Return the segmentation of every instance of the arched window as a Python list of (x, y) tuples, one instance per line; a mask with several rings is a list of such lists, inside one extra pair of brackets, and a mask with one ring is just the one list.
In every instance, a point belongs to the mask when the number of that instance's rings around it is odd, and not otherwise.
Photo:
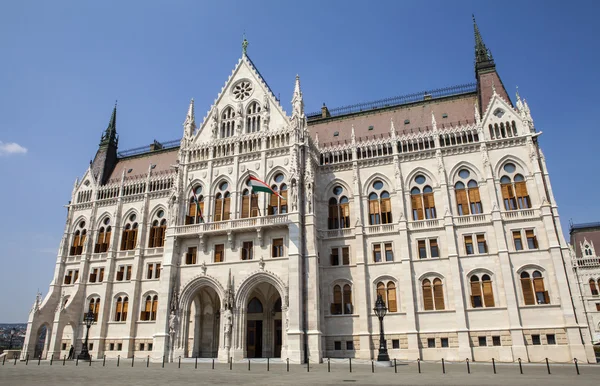
[(458, 173), (458, 178), (461, 179), (455, 183), (455, 191), (458, 215), (481, 214), (483, 211), (478, 185), (475, 179), (469, 179), (471, 175), (470, 171), (466, 169), (461, 169)]
[(531, 208), (531, 202), (529, 197), (525, 180), (522, 174), (516, 173), (517, 169), (513, 163), (506, 163), (503, 167), (503, 175), (500, 180), (502, 194), (505, 210), (509, 210), (526, 209)]
[(110, 225), (110, 218), (105, 218), (103, 222), (103, 226), (101, 226), (99, 230), (97, 240), (94, 249), (94, 253), (100, 253), (107, 252), (110, 244), (111, 233), (112, 229)]
[(123, 322), (127, 320), (128, 306), (128, 297), (126, 296), (124, 297), (118, 297), (117, 299), (116, 306), (116, 310), (114, 320), (115, 321), (119, 322), (119, 321)]
[(221, 129), (221, 138), (229, 137), (234, 135), (235, 131), (235, 110), (231, 107), (227, 107), (223, 112), (221, 118), (222, 118)]
[(350, 284), (344, 284), (342, 289), (342, 285), (335, 285), (333, 289), (333, 302), (331, 305), (331, 315), (351, 314), (353, 313), (352, 296), (352, 290)]
[[(90, 299), (89, 304), (88, 310), (92, 312), (94, 315), (94, 321), (98, 321), (98, 316), (100, 309), (100, 299), (101, 298), (98, 297)], [(85, 315), (84, 313), (84, 317), (85, 319)]]
[(350, 219), (349, 200), (344, 194), (344, 189), (340, 186), (335, 186), (332, 191), (333, 195), (329, 200), (328, 229), (333, 229), (350, 228)]
[(138, 228), (138, 224), (136, 221), (136, 214), (131, 214), (127, 220), (122, 234), (121, 245), (121, 250), (132, 250), (136, 247)]
[[(258, 217), (258, 194), (253, 192), (250, 188), (245, 188), (242, 193), (241, 218)], [(251, 181), (249, 179), (246, 184), (249, 186)]]
[(271, 189), (280, 195), (271, 194), (268, 208), (268, 214), (271, 215), (284, 214), (288, 212), (287, 207), (287, 192), (288, 188), (286, 183), (284, 182), (285, 178), (282, 173), (279, 173), (273, 177), (273, 183)]
[(260, 104), (255, 101), (250, 104), (247, 109), (247, 117), (246, 132), (249, 133), (260, 131), (261, 115), (260, 117), (261, 108)]
[(481, 276), (481, 282), (478, 276), (474, 275), (470, 277), (471, 289), (471, 304), (473, 308), (488, 307), (493, 307), (495, 306), (491, 279), (489, 275), (485, 274)]
[(215, 198), (214, 221), (225, 221), (230, 219), (230, 215), (231, 207), (230, 209), (231, 200), (231, 196), (228, 190), (228, 182), (221, 182), (218, 187), (218, 191)]
[(146, 295), (145, 301), (143, 309), (141, 313), (140, 320), (145, 321), (152, 321), (156, 320), (157, 309), (158, 305), (158, 295)]
[(156, 214), (154, 220), (150, 229), (149, 235), (148, 248), (163, 247), (166, 230), (166, 219), (164, 219), (164, 210), (159, 210)]
[(369, 225), (388, 224), (392, 222), (390, 195), (386, 190), (382, 190), (384, 187), (384, 183), (378, 179), (372, 184), (371, 188), (372, 192), (368, 195), (369, 203)]
[(86, 236), (87, 232), (85, 228), (85, 221), (80, 221), (77, 226), (77, 228), (74, 233), (72, 241), (72, 245), (70, 249), (70, 255), (81, 255), (83, 251), (83, 248), (85, 244)]
[(203, 222), (204, 202), (204, 197), (202, 194), (202, 185), (197, 185), (191, 190), (188, 206), (188, 212), (186, 216), (186, 225), (191, 224), (195, 224)]
[(433, 219), (436, 218), (436, 211), (432, 187), (426, 183), (430, 182), (424, 175), (417, 175), (414, 179), (412, 184), (413, 186), (411, 190), (411, 204), (413, 216), (413, 220)]
[(594, 279), (590, 279), (589, 282), (590, 289), (593, 296), (597, 296), (599, 294), (597, 284), (595, 280)]
[(422, 284), (423, 300), (424, 310), (444, 310), (445, 308), (443, 290), (443, 284), (441, 278), (433, 278), (433, 286), (430, 279), (423, 279)]
[(248, 313), (258, 313), (262, 314), (263, 312), (263, 306), (259, 299), (255, 297), (253, 297), (248, 304)]
[(396, 290), (395, 283), (390, 280), (387, 285), (383, 282), (377, 282), (377, 295), (380, 295), (387, 306), (389, 312), (397, 312)]
[(520, 274), (524, 301), (525, 305), (544, 304), (550, 304), (550, 301), (548, 293), (545, 289), (543, 278), (543, 276), (540, 271), (535, 270), (531, 275), (528, 271), (524, 271)]

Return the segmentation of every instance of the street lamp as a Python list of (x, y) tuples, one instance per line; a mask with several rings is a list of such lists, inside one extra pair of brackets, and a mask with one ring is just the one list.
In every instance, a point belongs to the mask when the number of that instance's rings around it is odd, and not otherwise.
[(16, 329), (14, 328), (12, 328), (10, 332), (9, 348), (8, 346), (9, 351), (11, 348), (12, 350), (12, 344), (13, 338), (16, 333)]
[(381, 295), (378, 295), (377, 298), (374, 309), (373, 309), (375, 313), (379, 319), (380, 325), (380, 336), (379, 353), (376, 361), (390, 361), (387, 349), (387, 345), (384, 336), (383, 319), (387, 312), (387, 308), (383, 300)]
[(95, 316), (92, 310), (89, 310), (84, 316), (84, 322), (87, 328), (86, 333), (85, 341), (80, 354), (78, 355), (78, 359), (87, 360), (91, 360), (88, 350), (88, 344), (89, 330), (94, 321), (95, 317)]

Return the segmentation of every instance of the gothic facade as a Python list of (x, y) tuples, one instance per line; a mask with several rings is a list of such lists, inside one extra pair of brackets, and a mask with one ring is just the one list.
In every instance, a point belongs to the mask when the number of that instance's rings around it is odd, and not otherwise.
[[(379, 294), (389, 310), (384, 320), (387, 343), (391, 358), (406, 359), (543, 360), (564, 361), (594, 359), (585, 320), (569, 293), (568, 281), (574, 273), (563, 268), (570, 251), (563, 237), (549, 176), (529, 107), (518, 95), (513, 105), (496, 70), (495, 64), (475, 25), (476, 83), (330, 110), (325, 104), (319, 113), (306, 114), (299, 78), (295, 79), (291, 114), (287, 114), (245, 51), (200, 125), (196, 125), (193, 100), (189, 106), (181, 141), (118, 153), (115, 108), (93, 163), (74, 186), (50, 290), (43, 299), (39, 295), (30, 314), (24, 354), (63, 357), (72, 344), (80, 351), (86, 331), (82, 315), (92, 311), (95, 321), (89, 331), (89, 349), (93, 357), (151, 356), (154, 361), (167, 357), (210, 357), (222, 360), (258, 357), (289, 358), (291, 362), (318, 361), (325, 357), (375, 358), (378, 346), (379, 322), (372, 309)], [(262, 180), (278, 194), (256, 193), (251, 184)], [(41, 329), (48, 330), (46, 342), (35, 349)]]

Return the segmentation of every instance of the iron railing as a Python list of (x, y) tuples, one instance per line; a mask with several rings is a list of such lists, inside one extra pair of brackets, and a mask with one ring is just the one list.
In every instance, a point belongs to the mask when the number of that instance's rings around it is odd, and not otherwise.
[[(117, 153), (118, 158), (122, 158), (137, 155), (146, 153), (150, 152), (150, 144), (145, 146), (139, 147), (121, 151)], [(155, 141), (154, 144), (157, 144), (161, 146), (158, 150), (169, 149), (179, 147), (181, 139), (175, 139), (177, 140), (172, 140), (165, 142), (159, 142)]]

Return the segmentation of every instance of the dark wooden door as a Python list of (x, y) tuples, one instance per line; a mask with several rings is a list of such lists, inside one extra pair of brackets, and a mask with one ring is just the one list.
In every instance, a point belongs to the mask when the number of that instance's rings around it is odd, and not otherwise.
[(247, 322), (247, 358), (262, 358), (262, 321), (251, 320)]
[(275, 320), (274, 337), (274, 357), (277, 358), (281, 357), (282, 341), (282, 321), (280, 320)]

